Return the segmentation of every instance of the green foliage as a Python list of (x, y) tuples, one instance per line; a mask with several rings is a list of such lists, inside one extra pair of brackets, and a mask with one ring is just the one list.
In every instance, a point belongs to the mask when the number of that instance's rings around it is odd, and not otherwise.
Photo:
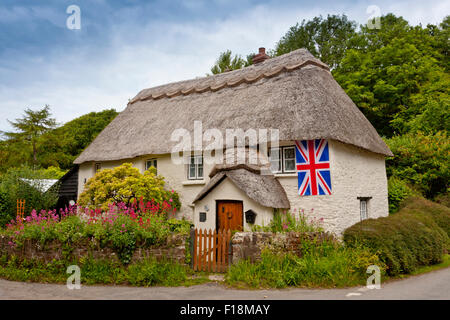
[(17, 130), (14, 132), (2, 132), (10, 142), (16, 142), (28, 144), (32, 147), (33, 165), (37, 167), (38, 163), (37, 155), (38, 153), (37, 145), (38, 139), (45, 133), (56, 126), (56, 122), (55, 119), (51, 118), (50, 109), (48, 105), (40, 110), (34, 111), (28, 108), (25, 110), (25, 114), (22, 118), (18, 119), (15, 122), (11, 121), (8, 122)]
[[(41, 210), (51, 208), (56, 204), (58, 197), (58, 186), (56, 185), (45, 192), (40, 191), (44, 189), (44, 182), (40, 179), (56, 179), (65, 173), (56, 168), (42, 169), (35, 170), (25, 166), (18, 168), (11, 168), (4, 174), (0, 176), (0, 190), (3, 200), (1, 201), (2, 211), (0, 211), (0, 228), (6, 225), (10, 220), (15, 219), (16, 215), (17, 199), (25, 199), (25, 216), (29, 215), (32, 209)], [(22, 179), (29, 179), (27, 182)]]
[(165, 260), (158, 262), (153, 258), (149, 258), (128, 266), (128, 276), (127, 278), (129, 283), (134, 286), (145, 286), (145, 287), (158, 285), (167, 286), (173, 286), (182, 285), (187, 279), (187, 267)]
[(445, 192), (447, 193), (439, 195), (433, 200), (437, 203), (443, 205), (447, 207), (450, 207), (450, 192)]
[(47, 167), (52, 165), (67, 169), (71, 168), (74, 160), (118, 114), (114, 109), (110, 109), (99, 112), (92, 112), (72, 120), (42, 136), (38, 144), (42, 147), (41, 162), (41, 166)]
[(343, 287), (364, 284), (367, 278), (366, 270), (369, 265), (378, 265), (383, 272), (384, 266), (377, 256), (366, 249), (361, 247), (349, 249), (337, 243), (329, 242), (316, 243), (305, 241), (302, 245), (303, 256), (299, 257), (292, 254), (275, 253), (265, 249), (261, 252), (261, 260), (255, 263), (251, 263), (247, 260), (243, 260), (230, 267), (226, 275), (227, 284), (258, 288), (264, 287), (271, 288), (282, 288), (290, 286), (303, 287)]
[(82, 206), (88, 206), (92, 208), (99, 207), (106, 210), (110, 204), (123, 202), (127, 205), (134, 201), (142, 198), (144, 202), (153, 201), (159, 204), (168, 203), (175, 208), (179, 209), (181, 205), (178, 194), (172, 190), (170, 191), (164, 189), (165, 182), (163, 176), (157, 176), (153, 167), (141, 174), (138, 168), (132, 167), (132, 163), (125, 163), (120, 166), (110, 169), (101, 170), (95, 174), (95, 176), (88, 180), (86, 184), (83, 192), (79, 197), (79, 204)]
[(390, 137), (396, 133), (414, 132), (419, 130), (429, 133), (433, 133), (440, 130), (449, 130), (449, 76), (445, 69), (444, 58), (439, 49), (442, 39), (437, 35), (444, 31), (435, 26), (431, 32), (432, 25), (426, 28), (409, 26), (403, 18), (389, 14), (381, 18), (381, 30), (375, 30), (362, 26), (355, 39), (358, 44), (357, 48), (348, 48), (338, 68), (333, 71), (333, 75), (346, 92), (363, 112), (380, 134)]
[(148, 207), (141, 209), (133, 206), (128, 208), (123, 207), (119, 210), (113, 207), (107, 212), (86, 210), (86, 215), (82, 213), (82, 208), (78, 208), (78, 215), (74, 215), (77, 209), (72, 208), (68, 213), (61, 212), (61, 216), (56, 215), (56, 210), (38, 214), (34, 212), (21, 224), (9, 224), (5, 230), (0, 230), (0, 235), (9, 236), (13, 246), (21, 247), (26, 240), (35, 241), (44, 246), (52, 240), (68, 246), (66, 251), (69, 256), (73, 244), (89, 241), (101, 247), (110, 247), (116, 252), (120, 261), (124, 264), (129, 264), (136, 248), (144, 248), (157, 245), (165, 245), (170, 234), (188, 234), (192, 224), (188, 221), (184, 220), (167, 219), (167, 212), (156, 207)]
[(394, 176), (389, 178), (388, 183), (388, 191), (389, 209), (389, 213), (394, 213), (398, 211), (402, 202), (406, 199), (413, 195), (417, 195), (417, 192), (407, 185), (407, 183)]
[(328, 65), (333, 69), (337, 67), (348, 49), (354, 47), (354, 38), (356, 34), (356, 22), (348, 20), (347, 15), (328, 15), (326, 19), (323, 19), (322, 16), (316, 17), (309, 21), (303, 20), (301, 24), (297, 24), (289, 29), (289, 30), (276, 45), (275, 52), (277, 56), (302, 48), (306, 48), (310, 52), (316, 57)]
[(216, 74), (238, 69), (251, 64), (253, 56), (251, 55), (247, 56), (247, 61), (243, 60), (240, 55), (235, 55), (232, 59), (232, 53), (230, 49), (226, 51), (221, 53), (215, 64), (211, 69), (212, 74)]
[(324, 230), (320, 225), (323, 219), (308, 219), (303, 210), (299, 211), (298, 215), (289, 211), (282, 211), (278, 210), (274, 212), (274, 216), (268, 226), (253, 225), (251, 230), (255, 232), (259, 231), (279, 233), (288, 232), (298, 232), (302, 233), (315, 232), (321, 232)]
[(436, 224), (446, 233), (450, 239), (450, 208), (422, 198), (418, 197), (413, 197), (404, 202), (402, 206), (402, 212), (414, 215), (419, 217), (425, 214), (431, 217)]
[[(75, 119), (59, 127), (53, 129), (54, 123), (41, 130), (34, 136), (32, 141), (23, 134), (15, 133), (5, 134), (6, 140), (0, 140), (0, 172), (6, 172), (8, 168), (16, 167), (18, 163), (38, 166), (46, 168), (52, 166), (67, 169), (73, 167), (73, 160), (80, 154), (83, 149), (87, 147), (104, 127), (112, 121), (118, 113), (113, 109), (97, 112), (92, 112)], [(33, 155), (36, 156), (37, 161), (33, 163)], [(48, 106), (46, 112), (50, 115)], [(35, 148), (33, 153), (33, 142)]]
[[(352, 226), (344, 231), (344, 242), (350, 248), (361, 245), (370, 248), (387, 266), (387, 273), (390, 275), (395, 275), (403, 273), (410, 273), (417, 269), (419, 266), (435, 264), (441, 262), (444, 251), (448, 248), (449, 240), (448, 234), (438, 225), (450, 225), (450, 220), (449, 209), (443, 206), (428, 203), (427, 206), (440, 206), (436, 209), (439, 213), (432, 213), (427, 207), (416, 208), (416, 204), (422, 200), (407, 200), (411, 202), (408, 208), (404, 208), (397, 213), (388, 217), (364, 220)], [(447, 212), (442, 211), (443, 208), (447, 209)], [(438, 219), (442, 220), (437, 224)]]
[(0, 258), (0, 277), (10, 280), (17, 281), (49, 282), (66, 283), (68, 276), (66, 272), (68, 266), (74, 264), (79, 266), (81, 270), (81, 285), (108, 284), (140, 286), (173, 286), (188, 285), (193, 283), (189, 278), (191, 271), (187, 266), (164, 260), (158, 261), (153, 258), (148, 258), (141, 261), (124, 266), (119, 262), (112, 260), (99, 260), (91, 258), (82, 258), (78, 260), (54, 260), (48, 263), (44, 263), (38, 260), (20, 260), (14, 256), (1, 255)]
[(422, 192), (426, 197), (431, 198), (441, 193), (445, 193), (449, 190), (450, 172), (449, 164), (450, 162), (450, 141), (446, 132), (439, 132), (433, 135), (425, 135), (419, 132), (415, 134), (411, 133), (385, 140), (395, 156), (387, 159), (387, 176), (394, 176), (406, 181)]

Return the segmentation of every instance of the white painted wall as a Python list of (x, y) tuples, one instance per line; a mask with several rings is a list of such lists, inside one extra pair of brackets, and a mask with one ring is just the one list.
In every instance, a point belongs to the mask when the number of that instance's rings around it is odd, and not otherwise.
[[(262, 206), (250, 198), (236, 186), (229, 178), (226, 178), (213, 189), (210, 192), (206, 197), (198, 201), (195, 206), (193, 221), (196, 228), (207, 229), (216, 229), (216, 200), (234, 200), (243, 201), (243, 219), (244, 231), (250, 231), (250, 226), (245, 221), (245, 212), (248, 210), (253, 210), (257, 215), (255, 221), (255, 225), (268, 225), (273, 217), (273, 209)], [(199, 222), (199, 212), (206, 212), (207, 218), (205, 222)], [(206, 205), (209, 209), (209, 211), (204, 210)]]

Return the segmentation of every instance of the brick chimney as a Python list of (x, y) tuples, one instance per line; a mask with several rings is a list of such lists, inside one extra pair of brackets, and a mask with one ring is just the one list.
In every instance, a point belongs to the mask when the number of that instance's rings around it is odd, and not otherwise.
[(256, 64), (265, 61), (265, 60), (271, 58), (265, 53), (265, 49), (266, 48), (262, 47), (260, 48), (259, 49), (259, 53), (254, 56), (253, 59), (253, 63)]

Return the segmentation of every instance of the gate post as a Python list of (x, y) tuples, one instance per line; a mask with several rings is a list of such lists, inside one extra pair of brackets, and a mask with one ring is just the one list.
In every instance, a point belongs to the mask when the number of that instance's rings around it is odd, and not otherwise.
[(195, 229), (192, 227), (191, 226), (190, 233), (189, 243), (190, 249), (190, 257), (191, 255), (190, 263), (192, 269), (194, 266), (194, 245)]
[(231, 266), (232, 262), (232, 252), (233, 254), (232, 245), (232, 241), (233, 235), (232, 235), (230, 230), (229, 229), (230, 235), (229, 239), (228, 256), (228, 266)]

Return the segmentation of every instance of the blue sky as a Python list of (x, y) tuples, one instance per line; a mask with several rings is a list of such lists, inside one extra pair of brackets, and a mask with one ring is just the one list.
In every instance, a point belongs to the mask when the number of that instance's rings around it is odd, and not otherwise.
[[(289, 27), (304, 19), (308, 20), (318, 15), (343, 14), (360, 23), (365, 23), (370, 15), (365, 11), (369, 5), (378, 5), (382, 14), (392, 12), (403, 17), (412, 24), (440, 23), (446, 14), (450, 14), (450, 1), (345, 1), (257, 1), (241, 0), (237, 1), (217, 0), (153, 1), (128, 0), (122, 1), (92, 0), (88, 1), (64, 0), (0, 0), (0, 130), (11, 130), (6, 119), (13, 120), (21, 116), (25, 108), (39, 109), (48, 103), (59, 124), (89, 112), (113, 108), (121, 112), (129, 100), (143, 88), (206, 75), (221, 51), (228, 49), (243, 55), (257, 51), (258, 47), (272, 48)], [(81, 11), (81, 30), (69, 30), (66, 26), (67, 15), (66, 10), (69, 5), (78, 5)]]

